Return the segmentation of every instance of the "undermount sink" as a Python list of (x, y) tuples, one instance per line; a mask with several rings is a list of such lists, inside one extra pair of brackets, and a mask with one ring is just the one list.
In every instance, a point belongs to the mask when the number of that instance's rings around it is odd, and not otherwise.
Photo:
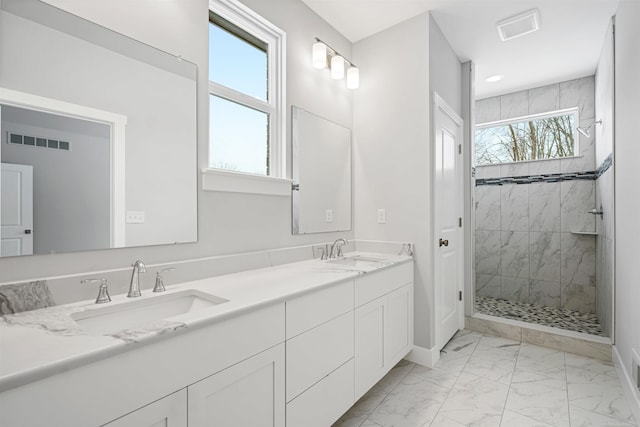
[(383, 258), (362, 256), (357, 255), (348, 257), (331, 260), (328, 261), (329, 263), (355, 267), (364, 266), (369, 266), (386, 261), (387, 260)]
[(76, 321), (85, 332), (95, 335), (108, 335), (122, 330), (139, 328), (152, 325), (156, 322), (170, 319), (174, 317), (208, 308), (229, 301), (224, 299), (195, 290), (184, 291), (137, 300), (115, 305), (97, 308), (71, 314), (72, 319)]

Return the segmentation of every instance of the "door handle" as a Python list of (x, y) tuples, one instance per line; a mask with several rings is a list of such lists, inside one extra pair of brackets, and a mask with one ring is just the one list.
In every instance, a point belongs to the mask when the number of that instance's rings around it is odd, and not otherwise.
[(447, 240), (443, 240), (441, 237), (439, 240), (439, 247), (446, 246), (444, 247), (448, 247), (449, 243), (449, 241)]
[(25, 232), (26, 235), (31, 234), (32, 231), (30, 229), (26, 229)]

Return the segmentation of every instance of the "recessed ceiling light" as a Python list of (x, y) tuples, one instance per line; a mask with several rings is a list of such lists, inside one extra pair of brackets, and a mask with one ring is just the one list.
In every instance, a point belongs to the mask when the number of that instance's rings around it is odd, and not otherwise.
[(540, 27), (540, 19), (538, 9), (533, 9), (528, 11), (505, 19), (501, 21), (497, 22), (497, 30), (502, 41), (506, 41), (512, 39), (525, 35), (538, 30)]
[(488, 77), (484, 80), (487, 82), (492, 83), (500, 81), (505, 76), (501, 75), (493, 75)]

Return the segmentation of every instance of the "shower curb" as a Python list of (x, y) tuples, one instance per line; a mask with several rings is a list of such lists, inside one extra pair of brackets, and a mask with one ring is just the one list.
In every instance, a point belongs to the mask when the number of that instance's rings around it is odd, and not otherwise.
[(524, 322), (477, 313), (472, 316), (465, 316), (465, 328), (482, 333), (507, 338), (524, 343), (528, 343), (593, 358), (607, 362), (612, 362), (612, 344), (609, 338), (591, 335), (578, 332), (566, 331), (551, 327), (531, 324)]

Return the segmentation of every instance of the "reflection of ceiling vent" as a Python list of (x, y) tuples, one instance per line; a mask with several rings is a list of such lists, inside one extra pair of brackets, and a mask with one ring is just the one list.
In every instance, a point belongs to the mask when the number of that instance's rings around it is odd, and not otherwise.
[(502, 41), (506, 41), (512, 39), (525, 35), (538, 30), (540, 25), (539, 13), (537, 9), (534, 9), (500, 21), (496, 24), (499, 35)]
[(45, 138), (23, 135), (8, 132), (8, 143), (36, 147), (58, 149), (58, 150), (71, 151), (70, 142), (60, 140)]

